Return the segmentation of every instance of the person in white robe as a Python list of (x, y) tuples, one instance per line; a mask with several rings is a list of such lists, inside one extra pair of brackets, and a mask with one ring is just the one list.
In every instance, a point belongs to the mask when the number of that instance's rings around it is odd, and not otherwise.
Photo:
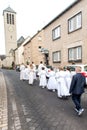
[(24, 73), (24, 78), (22, 79), (26, 80), (29, 80), (29, 70), (28, 66), (25, 66)]
[(25, 66), (23, 62), (20, 66), (20, 80), (23, 80), (24, 78), (24, 72)]
[(56, 73), (57, 83), (58, 83), (57, 92), (57, 96), (60, 98), (69, 96), (69, 92), (67, 86), (66, 85), (65, 76), (65, 72), (61, 66), (59, 69), (59, 72)]
[(40, 87), (45, 88), (47, 85), (46, 72), (45, 68), (43, 66), (42, 69), (38, 74), (39, 76), (39, 86), (42, 86)]
[(32, 85), (33, 85), (34, 79), (34, 69), (32, 64), (30, 64), (29, 75), (29, 84)]
[(53, 92), (57, 89), (57, 85), (58, 85), (55, 77), (56, 75), (53, 69), (54, 68), (51, 68), (48, 74), (47, 74), (49, 78), (48, 80), (47, 87), (48, 90), (52, 90)]
[(36, 66), (33, 61), (32, 63), (34, 71), (34, 79), (37, 80), (36, 73)]
[(38, 67), (38, 74), (42, 69), (42, 67), (45, 67), (42, 61), (40, 61), (40, 63)]
[(68, 90), (69, 93), (71, 83), (72, 77), (72, 75), (69, 68), (67, 66), (65, 73), (65, 79)]

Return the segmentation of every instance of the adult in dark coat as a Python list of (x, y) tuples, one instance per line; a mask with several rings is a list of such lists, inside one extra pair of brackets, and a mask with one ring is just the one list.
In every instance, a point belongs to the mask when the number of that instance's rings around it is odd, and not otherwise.
[(86, 87), (86, 81), (85, 77), (81, 74), (81, 67), (76, 67), (76, 74), (73, 76), (70, 88), (70, 92), (72, 95), (72, 99), (75, 105), (75, 109), (78, 113), (79, 117), (83, 112), (84, 110), (81, 106), (81, 97), (84, 92), (84, 88)]

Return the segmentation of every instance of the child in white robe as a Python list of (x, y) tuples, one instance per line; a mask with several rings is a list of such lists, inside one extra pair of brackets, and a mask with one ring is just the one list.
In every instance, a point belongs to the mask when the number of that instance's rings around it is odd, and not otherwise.
[(59, 98), (65, 97), (69, 96), (69, 92), (68, 89), (66, 85), (65, 77), (65, 73), (62, 67), (60, 67), (59, 69), (59, 73), (58, 71), (56, 75), (57, 79), (58, 86), (57, 90), (57, 94)]
[(72, 75), (69, 68), (67, 66), (65, 73), (65, 79), (68, 90), (69, 93), (71, 83), (72, 77)]
[(45, 88), (47, 85), (46, 72), (45, 68), (43, 66), (42, 69), (39, 73), (39, 79), (40, 83), (39, 81), (39, 86), (42, 86), (40, 87)]
[(20, 80), (23, 80), (24, 78), (24, 73), (25, 65), (22, 63), (20, 66)]
[(34, 79), (36, 80), (37, 79), (36, 74), (36, 66), (33, 61), (32, 63), (34, 71)]
[(47, 88), (48, 90), (52, 90), (54, 92), (57, 88), (57, 82), (55, 77), (56, 75), (53, 69), (54, 68), (51, 68), (48, 74), (49, 80), (48, 78)]
[(27, 65), (24, 70), (24, 80), (29, 80), (29, 69)]
[(29, 75), (29, 84), (32, 85), (33, 85), (34, 79), (34, 69), (32, 64), (30, 64)]
[(39, 73), (42, 69), (42, 67), (45, 67), (42, 61), (41, 61), (38, 67), (38, 75)]

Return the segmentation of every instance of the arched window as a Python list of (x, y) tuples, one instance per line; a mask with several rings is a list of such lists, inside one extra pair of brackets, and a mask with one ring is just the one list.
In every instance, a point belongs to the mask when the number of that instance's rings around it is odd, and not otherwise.
[(14, 26), (14, 15), (12, 13), (12, 23)]
[(13, 24), (14, 26), (14, 15), (12, 14), (8, 14), (7, 12), (7, 24)]
[(7, 12), (7, 24), (9, 24), (9, 14)]
[(9, 13), (10, 19), (10, 25), (12, 22), (11, 13), (10, 15)]

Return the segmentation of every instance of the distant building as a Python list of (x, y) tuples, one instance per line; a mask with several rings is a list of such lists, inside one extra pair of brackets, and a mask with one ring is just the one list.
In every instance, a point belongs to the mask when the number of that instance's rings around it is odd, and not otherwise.
[(25, 45), (28, 40), (29, 42), (30, 36), (28, 36), (28, 37), (24, 39), (24, 37), (22, 36), (17, 40), (17, 44), (18, 46), (15, 50), (15, 64), (18, 65), (22, 63), (25, 63), (24, 58), (24, 43)]

